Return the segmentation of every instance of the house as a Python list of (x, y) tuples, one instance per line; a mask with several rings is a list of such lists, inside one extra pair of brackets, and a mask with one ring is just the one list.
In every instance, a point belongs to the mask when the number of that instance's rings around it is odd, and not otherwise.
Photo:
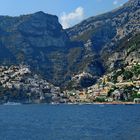
[(134, 103), (139, 104), (140, 104), (140, 98), (134, 98)]
[(115, 86), (118, 87), (133, 86), (135, 84), (132, 82), (124, 82), (122, 83), (116, 83)]
[(137, 94), (140, 95), (140, 88)]
[(100, 90), (100, 95), (106, 95), (107, 97), (109, 90), (110, 92), (110, 88), (108, 87), (104, 87), (104, 88)]
[(118, 76), (117, 78), (117, 82), (120, 83), (124, 82), (123, 81), (123, 77), (122, 76)]
[(75, 97), (74, 96), (70, 96), (69, 99), (70, 102), (75, 103), (76, 101)]
[(109, 98), (105, 99), (105, 101), (109, 102), (113, 102), (113, 98)]
[(79, 96), (79, 100), (82, 101), (86, 100), (87, 98), (87, 96), (85, 92), (80, 92), (78, 96)]
[(9, 88), (10, 89), (14, 86), (10, 83), (8, 82), (3, 86)]
[(119, 100), (121, 95), (121, 93), (117, 88), (112, 94), (114, 100)]

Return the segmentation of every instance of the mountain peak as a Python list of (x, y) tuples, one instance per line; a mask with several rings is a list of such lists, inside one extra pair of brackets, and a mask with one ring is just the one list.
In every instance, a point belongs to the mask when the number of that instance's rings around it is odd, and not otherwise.
[(33, 14), (42, 15), (46, 15), (46, 13), (42, 11), (39, 11)]
[(57, 18), (57, 16), (46, 13), (42, 11), (39, 11), (33, 14), (30, 14), (34, 16), (35, 14), (35, 16), (46, 17), (53, 17)]
[(42, 14), (46, 14), (46, 13), (42, 11), (38, 11), (35, 13)]
[(58, 21), (58, 17), (56, 15), (52, 15), (44, 12), (42, 11), (38, 11), (38, 12), (31, 14), (30, 13), (30, 17), (34, 18), (34, 19), (44, 22), (42, 21), (46, 22), (47, 19), (47, 23), (49, 21), (55, 24), (56, 24), (60, 21)]

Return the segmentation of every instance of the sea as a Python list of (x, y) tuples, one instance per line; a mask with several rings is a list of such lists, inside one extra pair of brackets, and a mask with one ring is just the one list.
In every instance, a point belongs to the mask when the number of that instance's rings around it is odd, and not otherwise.
[(66, 104), (58, 105), (53, 105), (42, 104), (38, 105), (0, 105), (0, 140), (140, 140), (140, 105), (64, 105)]

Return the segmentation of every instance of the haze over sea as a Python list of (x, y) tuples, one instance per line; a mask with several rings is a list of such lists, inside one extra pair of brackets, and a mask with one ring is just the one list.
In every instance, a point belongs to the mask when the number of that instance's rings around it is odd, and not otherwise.
[(140, 138), (140, 113), (139, 108), (140, 110), (140, 105), (22, 105), (8, 106), (0, 106), (0, 139), (3, 140), (139, 140)]

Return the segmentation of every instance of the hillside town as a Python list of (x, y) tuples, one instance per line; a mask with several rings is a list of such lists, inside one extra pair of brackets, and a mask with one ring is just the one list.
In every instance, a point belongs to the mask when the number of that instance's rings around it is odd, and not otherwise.
[[(115, 71), (113, 71), (108, 74), (104, 75), (101, 77), (99, 79), (96, 83), (89, 87), (85, 88), (79, 88), (74, 87), (66, 89), (62, 89), (51, 84), (38, 75), (37, 74), (33, 74), (28, 66), (24, 65), (14, 66), (14, 65), (7, 67), (9, 66), (1, 66), (0, 69), (0, 103), (10, 102), (33, 103), (50, 103), (54, 104), (65, 103), (73, 104), (86, 103), (112, 103), (116, 104), (127, 103), (140, 103), (140, 63), (136, 62), (132, 62), (132, 63), (127, 64), (125, 68), (122, 68)], [(72, 82), (76, 80), (76, 84), (84, 77), (92, 79), (92, 75), (84, 72), (77, 75), (76, 75), (72, 78)]]
[(60, 92), (60, 88), (58, 87), (56, 87), (49, 83), (45, 80), (40, 77), (40, 76), (36, 74), (32, 74), (29, 67), (25, 65), (21, 65), (17, 66), (11, 65), (13, 66), (1, 66), (0, 69), (0, 102), (1, 104), (7, 102), (13, 102), (32, 103), (36, 103), (47, 102), (47, 103), (51, 102), (51, 98), (58, 92)]
[(69, 97), (70, 101), (70, 102), (75, 103), (79, 102), (89, 103), (101, 102), (106, 103), (127, 103), (125, 102), (132, 103), (140, 103), (140, 63), (136, 62), (134, 62), (127, 64), (127, 66), (125, 68), (119, 69), (108, 74), (104, 75), (98, 80), (96, 84), (92, 85), (92, 86), (85, 89), (79, 90), (74, 89), (69, 91), (67, 90), (65, 91)]

